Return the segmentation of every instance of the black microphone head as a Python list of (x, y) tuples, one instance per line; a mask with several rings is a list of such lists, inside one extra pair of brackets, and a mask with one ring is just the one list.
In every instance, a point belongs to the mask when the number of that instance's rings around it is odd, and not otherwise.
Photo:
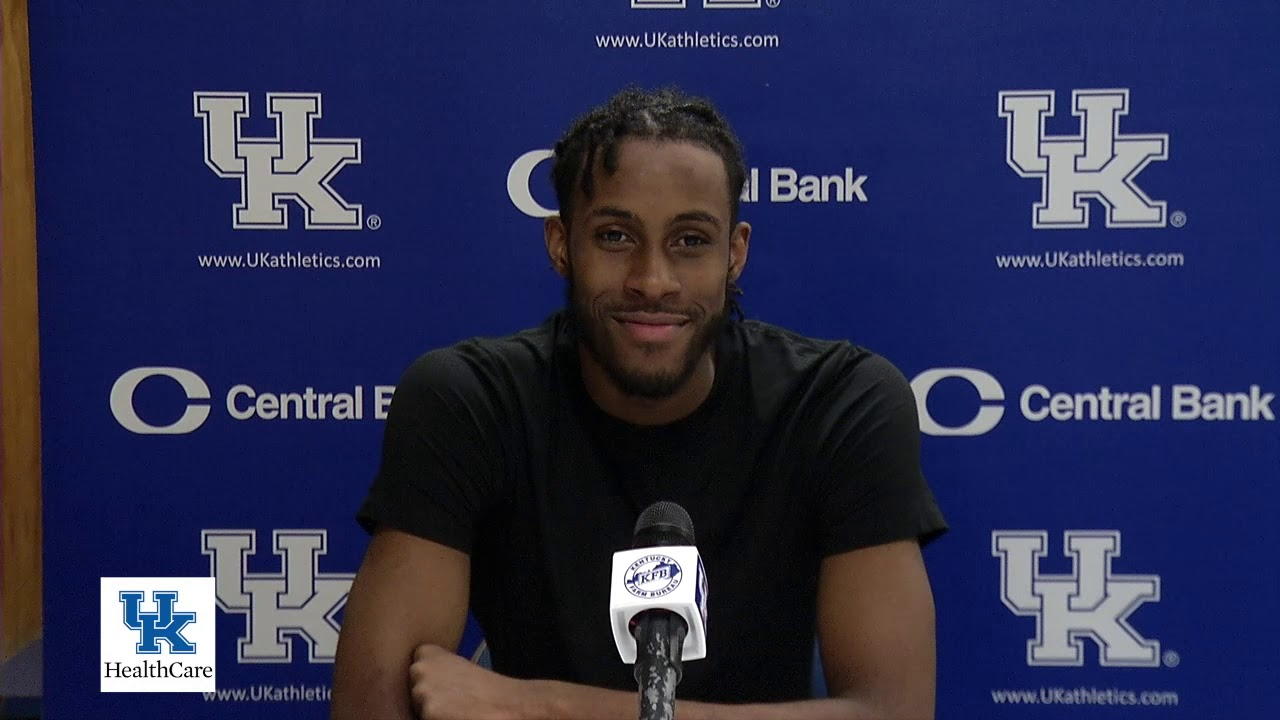
[(686, 510), (674, 502), (660, 501), (651, 505), (642, 512), (635, 526), (633, 547), (669, 546), (674, 545), (695, 545), (695, 538), (692, 520)]

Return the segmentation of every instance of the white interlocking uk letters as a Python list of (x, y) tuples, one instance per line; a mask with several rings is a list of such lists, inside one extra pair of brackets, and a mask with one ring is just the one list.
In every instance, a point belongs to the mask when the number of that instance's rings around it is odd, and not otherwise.
[[(762, 0), (702, 0), (702, 7), (710, 9), (757, 9), (762, 7)], [(630, 6), (634, 9), (684, 9), (687, 5), (686, 0), (630, 0)]]
[(1027, 644), (1027, 663), (1031, 666), (1083, 666), (1085, 637), (1095, 641), (1099, 650), (1099, 665), (1110, 667), (1157, 667), (1161, 664), (1160, 641), (1147, 639), (1131, 626), (1127, 618), (1144, 603), (1160, 601), (1161, 578), (1157, 575), (1119, 574), (1112, 572), (1112, 559), (1121, 555), (1121, 535), (1117, 530), (1071, 530), (1064, 532), (1064, 552), (1073, 562), (1072, 573), (1064, 575), (1041, 574), (1038, 561), (1047, 554), (1048, 533), (1041, 530), (999, 530), (992, 532), (992, 555), (1000, 560), (1001, 602), (1016, 615), (1036, 618), (1036, 634)]
[(1076, 135), (1051, 136), (1046, 133), (1046, 120), (1055, 114), (1055, 92), (1050, 90), (1006, 91), (998, 93), (998, 115), (1006, 120), (1006, 161), (1020, 177), (1040, 179), (1042, 190), (1041, 200), (1033, 205), (1032, 226), (1037, 229), (1076, 229), (1089, 227), (1089, 197), (1106, 206), (1106, 228), (1165, 228), (1167, 203), (1150, 199), (1134, 180), (1151, 162), (1168, 160), (1169, 134), (1120, 134), (1120, 118), (1129, 113), (1130, 89), (1073, 90), (1072, 94), (1072, 114), (1080, 118), (1080, 132)]
[(327, 529), (274, 530), (272, 534), (274, 554), (280, 557), (280, 573), (248, 573), (248, 560), (256, 554), (256, 531), (212, 529), (201, 532), (202, 554), (210, 557), (211, 572), (215, 579), (217, 606), (225, 612), (245, 615), (247, 632), (239, 639), (237, 659), (241, 663), (283, 664), (293, 662), (293, 638), (306, 642), (309, 663), (332, 663), (335, 659), (340, 627), (334, 617), (345, 604), (355, 573), (322, 573), (318, 571), (319, 559), (327, 554)]
[(304, 210), (305, 229), (355, 230), (363, 228), (363, 206), (348, 202), (330, 186), (330, 181), (343, 167), (362, 163), (362, 144), (359, 138), (315, 138), (314, 122), (322, 117), (322, 102), (320, 93), (266, 93), (267, 116), (275, 121), (275, 137), (247, 137), (242, 134), (241, 121), (249, 115), (249, 97), (247, 92), (194, 92), (194, 113), (203, 123), (205, 163), (220, 177), (240, 180), (242, 200), (233, 207), (233, 229), (288, 229), (287, 201), (292, 200)]

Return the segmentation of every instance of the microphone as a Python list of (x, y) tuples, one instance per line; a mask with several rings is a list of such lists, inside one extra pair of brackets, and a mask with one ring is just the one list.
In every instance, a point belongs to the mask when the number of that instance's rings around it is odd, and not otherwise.
[(675, 688), (682, 678), (684, 661), (706, 658), (706, 621), (707, 579), (700, 556), (695, 546), (692, 520), (679, 504), (658, 501), (646, 509), (635, 524), (633, 548), (614, 553), (610, 599), (611, 622), (616, 646), (623, 661), (635, 665), (634, 675), (638, 685), (641, 720), (674, 720)]

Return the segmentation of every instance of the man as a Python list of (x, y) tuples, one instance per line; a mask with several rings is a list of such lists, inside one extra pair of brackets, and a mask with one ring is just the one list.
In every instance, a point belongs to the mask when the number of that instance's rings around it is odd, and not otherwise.
[[(737, 283), (747, 260), (751, 227), (737, 218), (746, 173), (738, 140), (710, 103), (675, 92), (628, 90), (578, 120), (556, 146), (553, 177), (561, 214), (545, 221), (545, 243), (552, 265), (567, 281), (568, 306), (536, 328), (505, 338), (471, 340), (421, 356), (404, 375), (389, 410), (380, 470), (358, 518), (374, 534), (347, 604), (335, 671), (333, 718), (515, 718), (621, 720), (638, 716), (632, 668), (619, 660), (608, 625), (611, 553), (628, 547), (637, 515), (656, 499), (678, 502), (691, 514), (710, 583), (708, 657), (686, 663), (676, 711), (681, 720), (929, 719), (934, 713), (934, 608), (919, 546), (946, 529), (919, 467), (919, 437), (914, 398), (903, 376), (886, 361), (849, 343), (816, 340), (738, 317)], [(454, 655), (470, 607), (484, 630), (495, 670), (482, 669)], [(831, 698), (807, 700), (815, 632), (820, 643)]]

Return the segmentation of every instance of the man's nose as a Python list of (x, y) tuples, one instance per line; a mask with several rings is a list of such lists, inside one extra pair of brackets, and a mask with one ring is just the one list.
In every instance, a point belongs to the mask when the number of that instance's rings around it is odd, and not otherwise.
[(626, 286), (629, 291), (650, 298), (660, 298), (678, 292), (680, 284), (673, 265), (661, 249), (645, 249), (632, 255), (627, 278)]

